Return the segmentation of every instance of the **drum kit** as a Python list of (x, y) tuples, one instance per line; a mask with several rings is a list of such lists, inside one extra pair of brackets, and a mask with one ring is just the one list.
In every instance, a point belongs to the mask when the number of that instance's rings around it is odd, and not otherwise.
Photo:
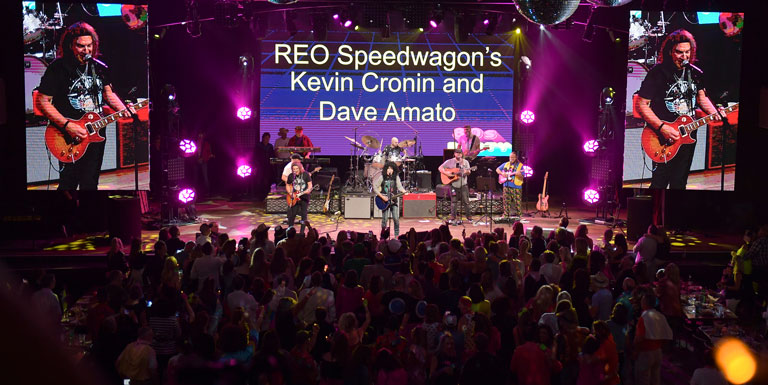
[(655, 25), (652, 24), (651, 15), (653, 13), (646, 11), (631, 11), (630, 22), (628, 48), (627, 84), (626, 101), (626, 114), (628, 119), (632, 119), (633, 110), (632, 108), (634, 95), (639, 89), (648, 72), (649, 68), (656, 64), (658, 52), (663, 41), (666, 36), (666, 27), (669, 23), (665, 21), (664, 15), (664, 11), (658, 13), (658, 20)]
[[(400, 141), (396, 147), (388, 146), (382, 149), (382, 142), (378, 139), (369, 135), (364, 135), (359, 142), (351, 137), (344, 136), (349, 142), (353, 152), (353, 156), (351, 160), (354, 164), (349, 168), (353, 170), (351, 180), (353, 181), (348, 180), (347, 185), (353, 190), (362, 188), (368, 191), (372, 190), (372, 183), (382, 172), (386, 163), (390, 162), (398, 166), (398, 172), (403, 173), (402, 181), (405, 188), (409, 188), (416, 183), (415, 177), (417, 157), (408, 155), (409, 148), (416, 144), (416, 140), (406, 140)], [(358, 181), (358, 169), (360, 159), (363, 159), (363, 167), (362, 180)], [(369, 150), (376, 152), (369, 154)], [(363, 151), (359, 154), (357, 150)]]

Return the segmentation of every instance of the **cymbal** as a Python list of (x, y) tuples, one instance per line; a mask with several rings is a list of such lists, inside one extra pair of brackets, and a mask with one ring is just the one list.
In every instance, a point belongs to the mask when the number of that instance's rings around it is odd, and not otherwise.
[(408, 147), (412, 146), (416, 143), (415, 140), (404, 140), (399, 142), (399, 147), (403, 148), (404, 147)]
[(379, 140), (371, 136), (367, 135), (366, 135), (361, 138), (364, 145), (370, 148), (379, 148), (381, 144), (380, 144)]
[(344, 137), (349, 141), (350, 141), (353, 146), (360, 149), (364, 149), (362, 144), (361, 144), (355, 140), (349, 137), (345, 136)]
[(363, 150), (366, 148), (364, 147), (363, 146), (356, 143), (349, 143), (349, 145), (361, 150)]

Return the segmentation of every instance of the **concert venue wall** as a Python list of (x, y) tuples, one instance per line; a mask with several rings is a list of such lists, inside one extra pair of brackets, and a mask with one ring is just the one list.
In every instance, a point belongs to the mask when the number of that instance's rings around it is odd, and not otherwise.
[[(443, 149), (455, 147), (454, 139), (462, 139), (464, 125), (472, 125), (473, 131), (489, 149), (481, 152), (479, 156), (504, 156), (511, 151), (513, 118), (513, 47), (511, 34), (489, 35), (473, 35), (458, 43), (450, 33), (392, 32), (391, 38), (383, 39), (378, 31), (329, 31), (325, 42), (296, 40), (288, 32), (272, 31), (263, 39), (261, 57), (260, 132), (269, 132), (274, 140), (282, 126), (288, 129), (291, 137), (295, 126), (301, 126), (316, 147), (322, 148), (322, 155), (349, 155), (351, 150), (347, 136), (358, 141), (364, 135), (374, 136), (387, 146), (393, 135), (401, 140), (418, 138), (424, 156), (443, 155)], [(418, 149), (411, 148), (409, 155)]]
[[(92, 169), (99, 175), (96, 187), (100, 190), (149, 190), (148, 129), (148, 118), (147, 5), (123, 4), (67, 3), (23, 1), (22, 5), (23, 43), (26, 158), (26, 183), (29, 190), (88, 189), (82, 184), (83, 164), (93, 162)], [(68, 29), (77, 22), (84, 22), (92, 26), (98, 36), (98, 52), (94, 49), (92, 59), (81, 65), (57, 65), (69, 60), (74, 64), (78, 53), (68, 59), (62, 57), (66, 50), (72, 51), (72, 47), (61, 47), (61, 40)], [(41, 87), (53, 97), (51, 104), (73, 124), (77, 122), (88, 132), (87, 139), (73, 143), (68, 133), (52, 125), (41, 101)], [(103, 93), (96, 91), (110, 84), (113, 92), (120, 98), (137, 106), (137, 121), (127, 114), (109, 116), (116, 112), (107, 106), (102, 111), (95, 105), (107, 102)], [(74, 182), (62, 183), (61, 171), (71, 167)], [(137, 160), (139, 165), (139, 177), (137, 186), (133, 167)], [(100, 135), (104, 137), (103, 156), (98, 156), (101, 151)], [(45, 76), (50, 76), (46, 87), (42, 83)], [(94, 82), (94, 70), (98, 80)], [(84, 119), (93, 123), (86, 125)]]
[[(739, 119), (742, 31), (744, 20), (744, 13), (631, 11), (628, 59), (627, 66), (626, 123), (624, 153), (623, 187), (670, 188), (694, 190), (720, 190), (733, 191), (736, 169), (736, 141)], [(666, 125), (677, 129), (681, 136), (679, 141), (665, 143), (666, 138), (657, 131), (658, 127), (647, 127), (638, 107), (641, 90), (648, 74), (656, 65), (658, 70), (668, 66), (669, 79), (654, 86), (647, 84), (646, 100), (655, 88), (658, 101), (651, 100), (650, 109), (673, 118), (660, 118)], [(668, 36), (681, 28), (689, 32), (696, 41), (690, 63), (675, 71), (674, 60), (667, 60), (662, 64), (659, 53)], [(728, 125), (709, 119), (695, 96), (702, 90), (714, 105), (724, 108)], [(687, 172), (688, 177), (675, 185), (673, 179), (668, 185), (663, 173)]]

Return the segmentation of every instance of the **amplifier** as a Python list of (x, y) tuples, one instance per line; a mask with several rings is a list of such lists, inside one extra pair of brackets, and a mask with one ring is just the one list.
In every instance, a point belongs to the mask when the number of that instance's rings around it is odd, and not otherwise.
[(435, 217), (436, 199), (436, 193), (420, 193), (418, 194), (408, 194), (403, 197), (403, 217)]
[(427, 170), (420, 170), (416, 172), (416, 184), (419, 189), (428, 190), (432, 190), (432, 173)]
[[(376, 218), (381, 218), (382, 216), (382, 212), (376, 205), (374, 200), (374, 204), (372, 205), (373, 211), (373, 217)], [(398, 204), (400, 211), (401, 217), (402, 215), (402, 209), (403, 205), (402, 202), (402, 198), (398, 198)]]
[[(287, 210), (288, 208), (285, 195), (284, 193), (272, 193), (265, 199), (265, 212), (272, 214), (287, 214)], [(327, 194), (312, 193), (308, 209), (308, 213), (323, 213), (323, 208)], [(329, 202), (329, 211), (333, 213), (340, 210), (339, 201), (336, 193), (332, 193)]]
[(343, 200), (344, 202), (344, 218), (363, 219), (371, 219), (371, 208), (372, 200), (370, 195), (345, 195)]

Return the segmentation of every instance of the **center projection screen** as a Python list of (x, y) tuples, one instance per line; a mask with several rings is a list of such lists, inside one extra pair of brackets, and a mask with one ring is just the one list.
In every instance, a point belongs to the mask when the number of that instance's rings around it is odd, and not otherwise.
[[(353, 148), (347, 137), (360, 141), (363, 135), (375, 136), (385, 147), (394, 136), (401, 140), (418, 139), (418, 144), (408, 149), (408, 155), (413, 155), (420, 145), (424, 156), (442, 156), (444, 149), (455, 148), (455, 141), (464, 138), (463, 126), (470, 125), (486, 149), (479, 156), (505, 156), (511, 152), (513, 118), (513, 52), (512, 35), (471, 35), (460, 44), (449, 33), (392, 33), (390, 38), (382, 39), (380, 32), (328, 32), (326, 42), (313, 41), (309, 32), (293, 36), (283, 31), (271, 31), (262, 42), (261, 63), (260, 124), (262, 133), (268, 132), (274, 142), (280, 128), (286, 127), (290, 139), (296, 126), (302, 126), (315, 147), (322, 148), (315, 156), (351, 155)], [(377, 149), (367, 149), (368, 154), (376, 153)]]

